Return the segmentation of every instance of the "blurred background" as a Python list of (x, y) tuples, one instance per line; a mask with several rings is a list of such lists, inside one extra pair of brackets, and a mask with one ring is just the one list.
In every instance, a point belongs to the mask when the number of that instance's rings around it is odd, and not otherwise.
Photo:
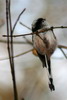
[[(58, 49), (57, 48), (51, 59), (52, 63), (52, 72), (55, 86), (56, 90), (53, 92), (50, 91), (48, 87), (48, 82), (47, 71), (45, 68), (43, 69), (40, 61), (39, 58), (33, 55), (32, 52), (26, 54), (22, 56), (17, 57), (14, 59), (15, 65), (16, 80), (18, 93), (19, 99), (20, 100), (23, 98), (26, 100), (67, 100), (67, 61), (60, 50)], [(20, 24), (19, 22), (21, 22), (25, 24), (31, 28), (32, 21), (40, 17), (46, 18), (48, 22), (49, 22), (51, 26), (61, 26), (61, 25), (65, 26), (66, 25), (67, 27), (67, 0), (11, 0), (11, 8), (12, 20), (12, 24), (14, 24), (18, 16), (23, 9), (26, 8), (26, 10), (21, 17), (17, 25), (15, 29), (14, 34), (22, 34), (31, 32), (31, 31), (21, 25)], [(6, 0), (0, 0), (0, 100), (13, 100), (13, 95), (12, 82), (12, 78), (11, 73), (9, 60), (5, 58), (8, 58), (8, 53), (7, 49), (6, 38), (1, 35), (6, 34), (6, 12), (5, 10)], [(17, 55), (28, 50), (32, 49), (32, 46), (27, 44), (23, 44), (24, 38), (22, 37), (17, 37), (19, 38), (14, 38), (15, 43), (14, 44), (14, 55)], [(61, 44), (67, 46), (67, 29), (56, 29), (54, 31), (58, 41), (58, 44)], [(27, 36), (27, 37), (31, 42), (31, 36)], [(63, 50), (65, 51), (66, 54), (67, 52), (67, 50)]]

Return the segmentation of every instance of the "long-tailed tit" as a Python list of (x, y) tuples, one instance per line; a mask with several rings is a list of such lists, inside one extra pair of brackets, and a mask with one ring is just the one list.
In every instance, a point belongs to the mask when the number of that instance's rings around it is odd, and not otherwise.
[[(53, 85), (53, 80), (51, 70), (51, 62), (50, 58), (51, 56), (54, 52), (57, 46), (57, 40), (52, 30), (47, 31), (42, 33), (37, 34), (39, 35), (35, 34), (32, 35), (33, 45), (36, 50), (41, 61), (43, 65), (43, 67), (44, 67), (48, 68), (49, 74), (49, 88), (52, 90), (50, 91), (55, 90), (54, 83)], [(32, 27), (32, 32), (35, 32), (39, 30), (40, 29), (50, 28), (49, 24), (48, 24), (46, 20), (47, 19), (39, 18), (33, 22)]]

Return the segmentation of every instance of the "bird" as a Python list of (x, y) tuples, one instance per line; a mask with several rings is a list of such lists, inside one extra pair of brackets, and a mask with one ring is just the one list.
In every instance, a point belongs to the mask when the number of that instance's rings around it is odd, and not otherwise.
[[(51, 69), (51, 57), (57, 47), (57, 40), (55, 35), (53, 31), (54, 30), (51, 30), (43, 32), (37, 34), (33, 34), (32, 37), (33, 46), (37, 52), (39, 58), (42, 63), (43, 69), (45, 66), (48, 70), (49, 76), (48, 74), (49, 80), (49, 87), (52, 92), (53, 90), (54, 92), (55, 88), (53, 81)], [(33, 33), (38, 31), (39, 30), (43, 29), (50, 28), (50, 26), (48, 22), (47, 23), (46, 19), (42, 18), (37, 18), (39, 19), (34, 20), (32, 24), (32, 31)]]

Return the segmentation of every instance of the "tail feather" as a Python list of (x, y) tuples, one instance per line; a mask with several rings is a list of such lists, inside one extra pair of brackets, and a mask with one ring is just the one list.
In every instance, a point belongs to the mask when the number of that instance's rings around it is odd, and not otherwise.
[(51, 69), (51, 61), (52, 60), (48, 59), (47, 55), (46, 58), (48, 66), (49, 75), (49, 79), (50, 83), (49, 82), (49, 87), (51, 91), (53, 90), (54, 92), (55, 88), (55, 85), (54, 87), (53, 81)]
[(49, 76), (48, 75), (49, 79), (49, 87), (51, 91), (54, 91), (55, 89), (53, 82), (53, 80), (51, 70), (51, 63), (50, 59), (47, 59), (49, 58), (45, 55), (41, 55), (41, 54), (37, 52), (38, 53), (38, 57), (39, 57), (43, 65), (43, 69), (44, 67), (48, 68)]
[(45, 55), (41, 55), (41, 54), (37, 52), (38, 53), (38, 57), (39, 57), (43, 65), (43, 69), (45, 66), (47, 68), (46, 60), (46, 56)]

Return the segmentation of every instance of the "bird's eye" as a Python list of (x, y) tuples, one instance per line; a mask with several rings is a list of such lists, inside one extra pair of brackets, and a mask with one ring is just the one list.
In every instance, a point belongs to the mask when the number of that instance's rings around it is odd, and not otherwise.
[(44, 23), (44, 20), (43, 21)]
[(46, 21), (46, 19), (42, 19), (44, 20), (42, 22)]

